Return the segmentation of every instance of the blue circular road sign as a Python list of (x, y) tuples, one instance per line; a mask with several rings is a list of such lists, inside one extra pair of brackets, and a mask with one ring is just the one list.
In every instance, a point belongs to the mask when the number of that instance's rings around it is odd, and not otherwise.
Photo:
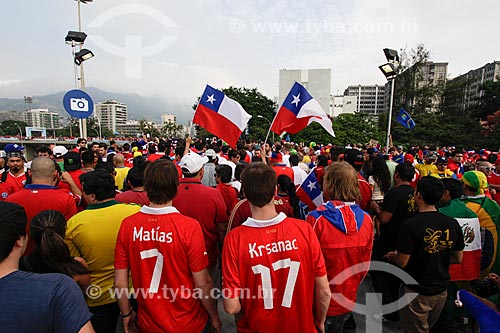
[(75, 89), (69, 91), (64, 95), (63, 102), (63, 106), (70, 116), (81, 119), (87, 118), (93, 113), (94, 109), (94, 105), (93, 101), (89, 95), (85, 91)]

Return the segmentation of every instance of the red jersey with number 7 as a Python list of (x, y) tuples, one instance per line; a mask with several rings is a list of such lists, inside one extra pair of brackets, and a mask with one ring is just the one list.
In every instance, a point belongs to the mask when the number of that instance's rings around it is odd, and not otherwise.
[(316, 332), (313, 314), (313, 302), (315, 278), (326, 276), (325, 264), (318, 240), (312, 229), (306, 222), (288, 217), (281, 212), (276, 218), (266, 221), (261, 221), (250, 218), (241, 226), (229, 232), (224, 242), (223, 255), (223, 290), (225, 298), (240, 298), (242, 316), (238, 323), (238, 332), (298, 332), (311, 333)]
[(199, 272), (208, 267), (208, 260), (203, 235), (200, 225), (196, 220), (180, 214), (174, 207), (154, 208), (143, 206), (139, 212), (124, 219), (119, 230), (115, 252), (115, 269), (130, 269), (134, 288), (139, 308), (137, 324), (140, 332), (201, 332), (207, 323), (208, 315), (194, 291), (194, 280), (191, 272)]

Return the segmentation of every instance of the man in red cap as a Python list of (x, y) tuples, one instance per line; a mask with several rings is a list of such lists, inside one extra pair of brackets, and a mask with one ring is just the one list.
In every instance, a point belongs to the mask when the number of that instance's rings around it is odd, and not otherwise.
[(272, 152), (271, 155), (271, 160), (270, 158), (272, 168), (274, 169), (277, 175), (277, 177), (281, 175), (285, 175), (289, 177), (290, 177), (290, 179), (294, 180), (294, 172), (292, 168), (287, 166), (286, 165), (283, 161), (283, 157), (282, 153), (278, 152)]
[[(414, 188), (415, 190), (419, 179), (420, 179), (420, 173), (416, 168), (415, 170), (415, 174), (411, 182), (410, 181), (410, 186)], [(404, 163), (410, 164), (410, 165), (414, 166), (414, 156), (411, 154), (407, 153), (404, 157)]]

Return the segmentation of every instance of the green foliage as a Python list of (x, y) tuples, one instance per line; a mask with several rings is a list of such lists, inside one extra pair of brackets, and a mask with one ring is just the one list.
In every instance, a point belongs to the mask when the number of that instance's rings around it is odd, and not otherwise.
[(472, 115), (482, 120), (487, 120), (486, 118), (490, 115), (492, 115), (500, 109), (500, 81), (493, 82), (493, 81), (486, 82), (480, 87), (484, 92), (483, 96), (479, 100), (476, 107), (472, 111)]
[(174, 137), (178, 137), (180, 136), (180, 132), (183, 130), (183, 126), (170, 122), (168, 122), (164, 124), (164, 125), (160, 130), (161, 135), (164, 137), (169, 138)]
[(24, 121), (6, 120), (0, 123), (0, 135), (19, 136), (19, 128), (21, 129), (23, 137), (26, 133), (25, 132), (25, 128), (27, 125)]

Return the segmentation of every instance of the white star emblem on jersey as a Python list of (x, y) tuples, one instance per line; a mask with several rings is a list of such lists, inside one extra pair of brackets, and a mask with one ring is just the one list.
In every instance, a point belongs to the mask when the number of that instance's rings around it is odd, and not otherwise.
[(297, 108), (298, 106), (299, 101), (300, 103), (300, 92), (297, 96), (293, 95), (292, 94), (293, 98), (293, 102), (292, 100), (291, 104), (295, 104)]
[(206, 102), (208, 103), (209, 102), (213, 105), (216, 100), (214, 97), (214, 94), (213, 94), (209, 96), (207, 94), (207, 98), (208, 97)]
[(309, 181), (309, 184), (307, 186), (311, 192), (315, 189), (316, 189), (316, 182)]

